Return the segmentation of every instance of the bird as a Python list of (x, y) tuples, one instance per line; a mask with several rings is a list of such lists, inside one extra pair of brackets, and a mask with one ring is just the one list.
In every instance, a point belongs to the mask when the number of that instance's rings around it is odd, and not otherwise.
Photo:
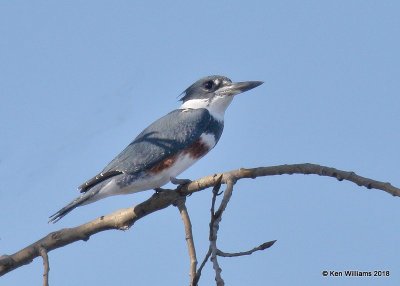
[(98, 174), (78, 187), (81, 195), (49, 217), (49, 222), (55, 223), (77, 207), (89, 204), (109, 196), (134, 193), (153, 189), (157, 190), (169, 182), (180, 182), (175, 178), (209, 152), (218, 142), (222, 134), (224, 126), (224, 115), (227, 108), (231, 103), (235, 95), (248, 91), (262, 84), (262, 81), (255, 81), (233, 82), (227, 77), (218, 75), (213, 75), (199, 79), (187, 88), (180, 96), (181, 106), (155, 121), (146, 128), (118, 155)]

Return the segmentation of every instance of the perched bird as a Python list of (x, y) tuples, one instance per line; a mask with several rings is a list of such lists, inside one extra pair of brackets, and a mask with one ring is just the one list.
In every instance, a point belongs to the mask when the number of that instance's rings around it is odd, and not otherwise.
[(97, 175), (80, 186), (79, 190), (83, 194), (77, 198), (50, 217), (50, 222), (56, 222), (78, 206), (85, 205), (109, 196), (123, 194), (128, 194), (161, 187), (172, 180), (206, 154), (216, 145), (223, 131), (225, 111), (236, 95), (254, 88), (262, 84), (262, 81), (233, 82), (227, 77), (214, 75), (203, 78), (197, 81), (184, 91), (181, 98), (182, 103), (180, 107), (157, 120), (145, 129), (117, 156)]

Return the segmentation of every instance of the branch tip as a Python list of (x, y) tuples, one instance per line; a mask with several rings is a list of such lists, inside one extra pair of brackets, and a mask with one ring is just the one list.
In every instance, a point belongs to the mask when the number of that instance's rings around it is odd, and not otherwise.
[(234, 253), (227, 253), (222, 251), (218, 249), (217, 254), (218, 256), (225, 257), (236, 257), (250, 255), (257, 251), (262, 251), (266, 249), (271, 247), (277, 240), (273, 240), (273, 241), (266, 242), (260, 245), (259, 246), (247, 251)]

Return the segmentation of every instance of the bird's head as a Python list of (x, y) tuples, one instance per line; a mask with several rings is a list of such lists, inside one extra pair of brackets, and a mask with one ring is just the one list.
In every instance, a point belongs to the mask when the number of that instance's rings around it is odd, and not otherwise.
[(232, 82), (229, 78), (217, 75), (205, 77), (195, 82), (182, 93), (181, 101), (183, 102), (180, 108), (183, 109), (192, 108), (190, 109), (204, 108), (208, 109), (212, 115), (221, 120), (223, 120), (224, 112), (232, 101), (234, 96), (254, 88), (262, 84), (264, 82), (260, 81)]

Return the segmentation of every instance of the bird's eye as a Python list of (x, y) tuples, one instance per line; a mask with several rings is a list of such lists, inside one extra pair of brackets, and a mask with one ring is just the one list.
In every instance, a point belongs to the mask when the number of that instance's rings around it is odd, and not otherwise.
[(214, 82), (212, 81), (207, 81), (206, 83), (205, 81), (204, 88), (207, 90), (211, 90), (214, 86)]

